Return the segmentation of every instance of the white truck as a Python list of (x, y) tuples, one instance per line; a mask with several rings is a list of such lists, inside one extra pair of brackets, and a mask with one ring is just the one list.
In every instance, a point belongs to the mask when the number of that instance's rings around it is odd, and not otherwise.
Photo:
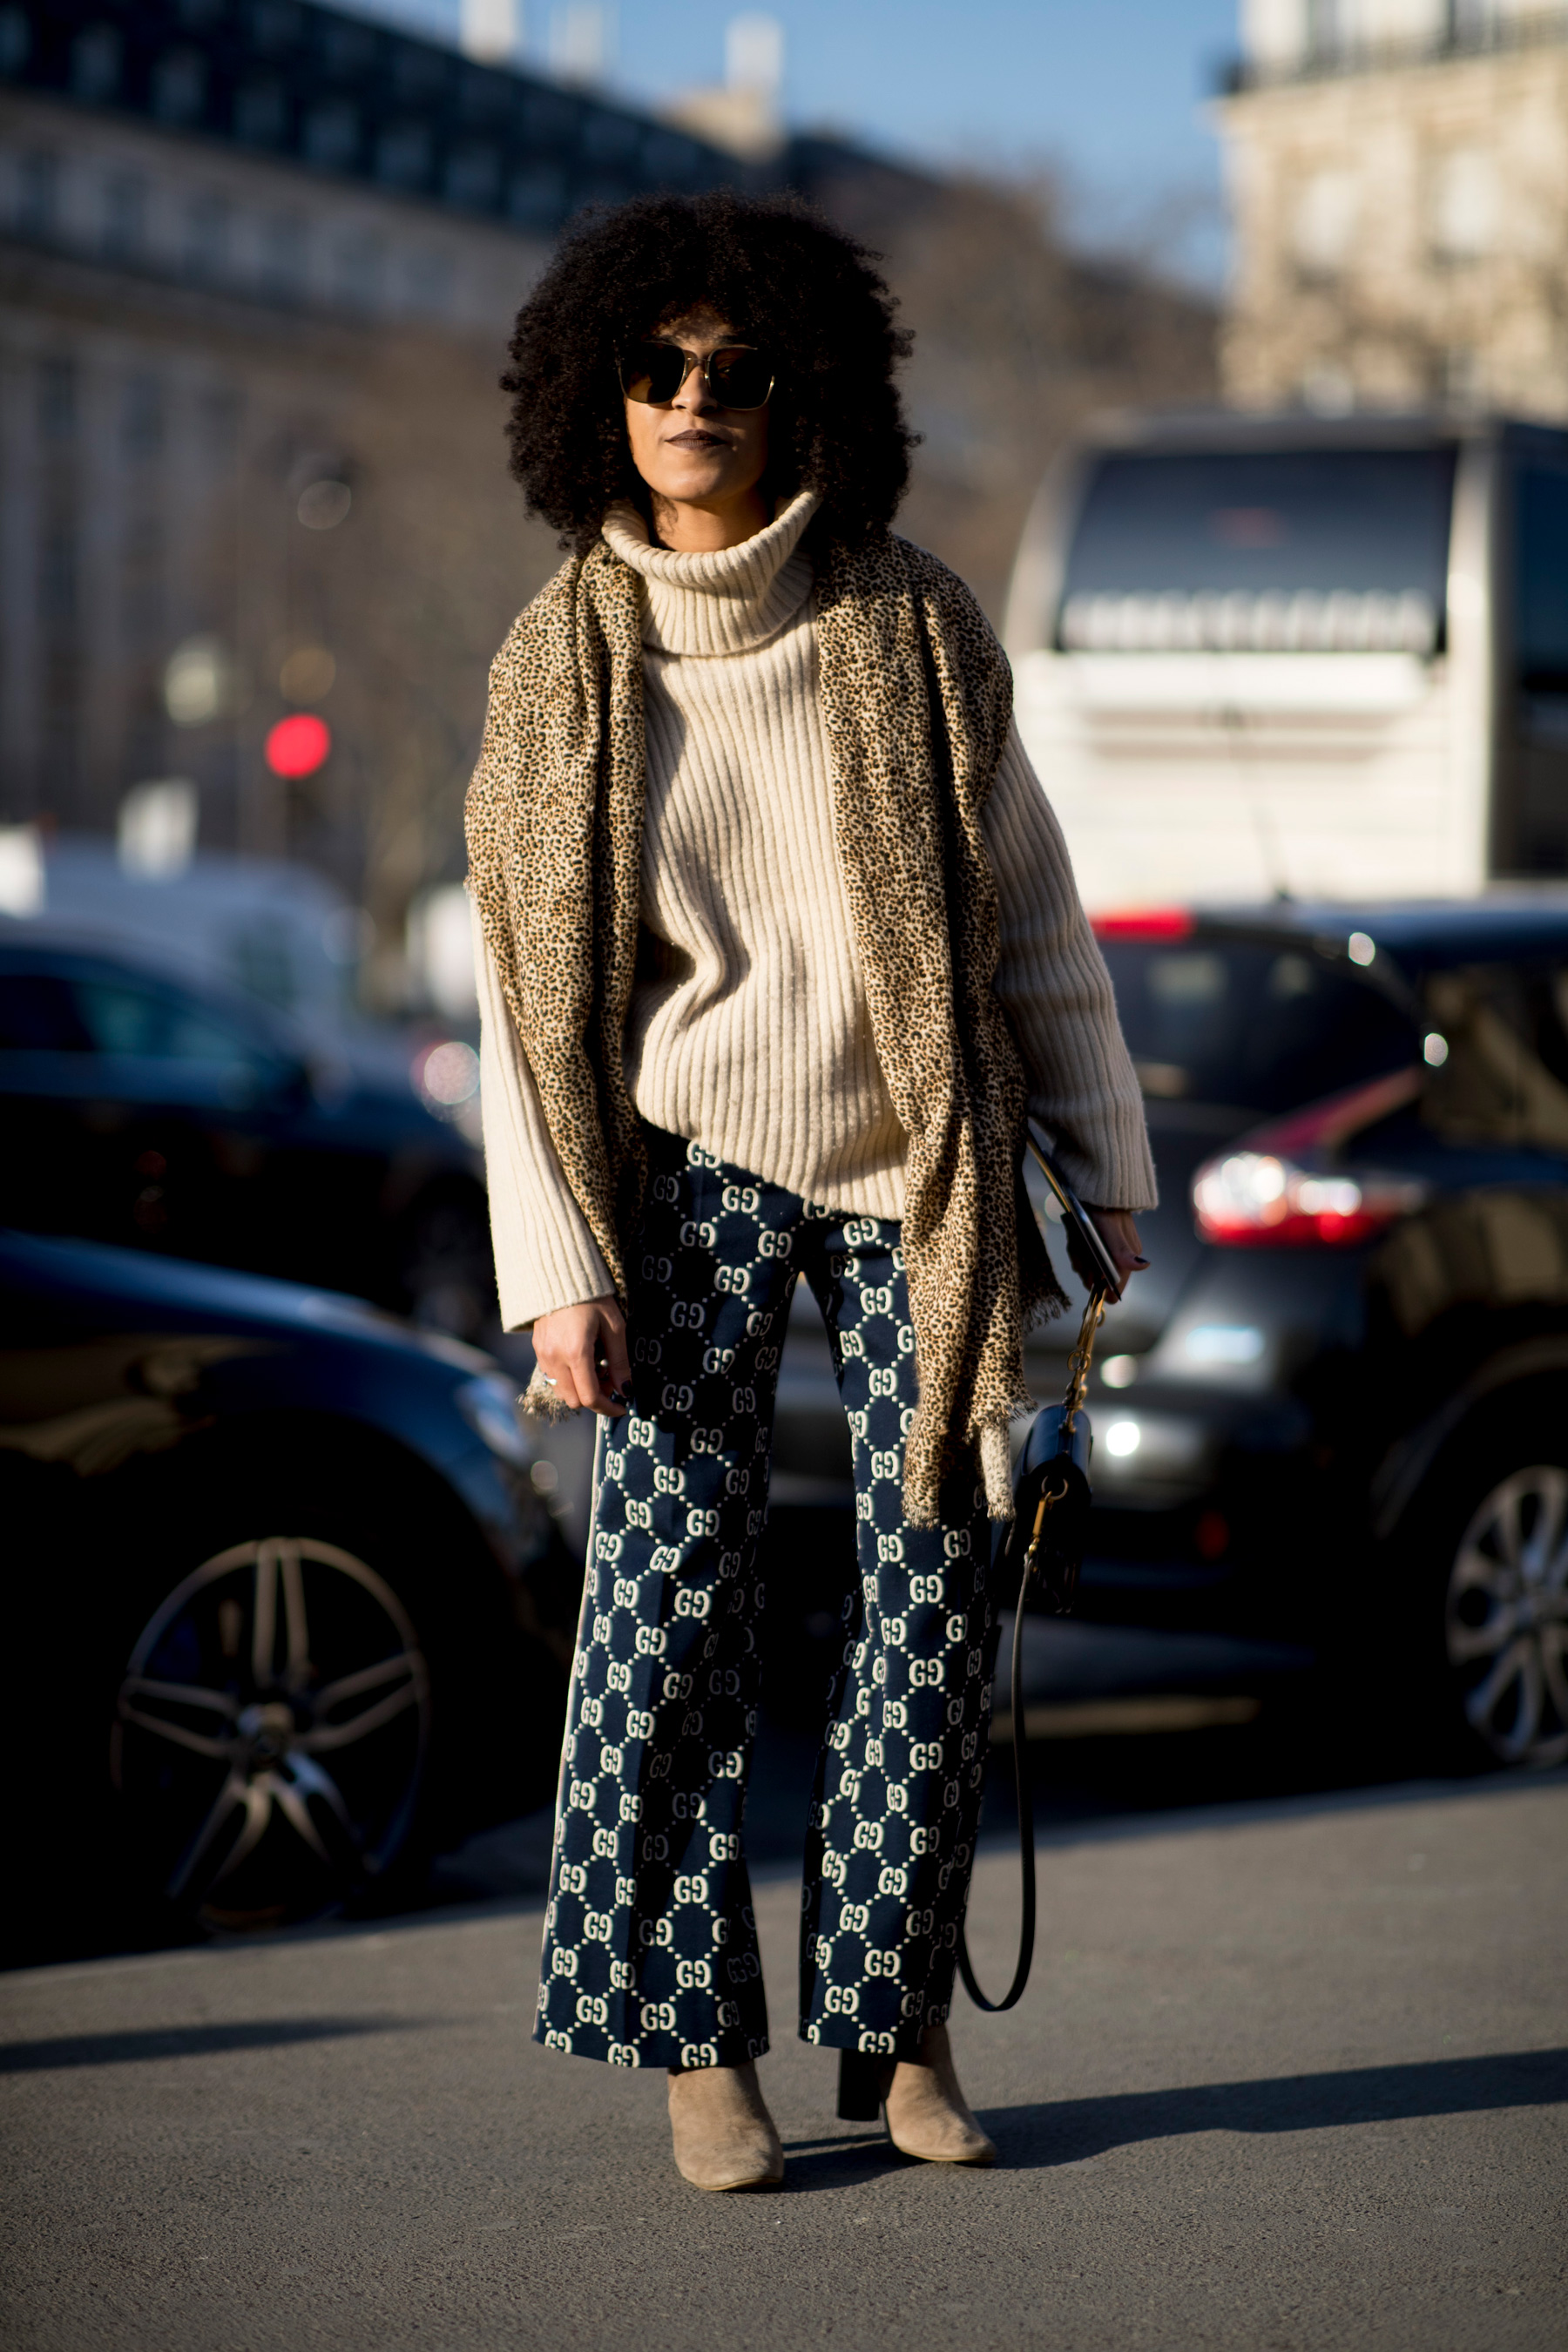
[(1004, 631), (1016, 670), (1018, 724), (1067, 833), (1085, 902), (1096, 913), (1166, 902), (1445, 896), (1472, 892), (1492, 878), (1568, 875), (1568, 432), (1497, 418), (1208, 415), (1121, 418), (1073, 447), (1047, 477), (1023, 535)]

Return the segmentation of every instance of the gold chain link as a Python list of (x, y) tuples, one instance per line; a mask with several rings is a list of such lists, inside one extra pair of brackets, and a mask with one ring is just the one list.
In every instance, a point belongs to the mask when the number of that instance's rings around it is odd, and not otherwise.
[[(1068, 1359), (1068, 1381), (1063, 1404), (1064, 1428), (1069, 1433), (1075, 1429), (1077, 1414), (1083, 1405), (1091, 1366), (1095, 1339), (1106, 1309), (1106, 1294), (1098, 1288), (1089, 1295), (1075, 1348)], [(1059, 1489), (1045, 1488), (1039, 1500), (1023, 1571), (1026, 1583), (1034, 1576), (1047, 1515), (1067, 1495), (1068, 1486), (1065, 1480)]]
[(1092, 1360), (1095, 1338), (1106, 1310), (1106, 1294), (1097, 1288), (1089, 1297), (1076, 1345), (1068, 1360), (1068, 1383), (1064, 1401), (1065, 1427), (1069, 1433), (1075, 1429), (1077, 1414), (1084, 1403)]

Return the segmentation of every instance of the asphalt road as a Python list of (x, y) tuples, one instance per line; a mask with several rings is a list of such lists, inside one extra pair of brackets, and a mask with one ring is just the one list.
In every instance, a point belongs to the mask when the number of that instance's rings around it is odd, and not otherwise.
[[(899, 2159), (875, 2133), (833, 2120), (834, 2060), (795, 2041), (790, 2013), (796, 1885), (780, 1864), (757, 1890), (778, 2042), (763, 2073), (790, 2156), (787, 2189), (774, 2198), (707, 2199), (680, 2182), (668, 2157), (661, 2081), (544, 2054), (528, 2039), (540, 1926), (536, 1899), (447, 1908), (400, 1924), (39, 1969), (4, 1979), (8, 2346), (61, 2352), (233, 2352), (588, 2346), (603, 2352), (849, 2346), (857, 2352), (1032, 2346), (1065, 2352), (1421, 2348), (1419, 2352), (1554, 2352), (1568, 2340), (1568, 1774), (1533, 1784), (1495, 1782), (1292, 1799), (1058, 1828), (1042, 1843), (1043, 1929), (1036, 1976), (1021, 2010), (996, 2021), (959, 2007), (954, 2032), (964, 2077), (1003, 2153), (994, 2173), (947, 2172)], [(1004, 1976), (1015, 1896), (1008, 1860), (983, 1858), (974, 1899), (976, 1962), (994, 1982)]]

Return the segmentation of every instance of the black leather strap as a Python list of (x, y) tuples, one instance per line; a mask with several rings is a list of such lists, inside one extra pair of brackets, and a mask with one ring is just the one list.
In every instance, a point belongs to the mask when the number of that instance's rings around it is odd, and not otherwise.
[[(982, 2010), (996, 2013), (1012, 2008), (1021, 1997), (1030, 1974), (1036, 1930), (1037, 1895), (1032, 1797), (1026, 1769), (1026, 1744), (1022, 1696), (1023, 1602), (1029, 1577), (1026, 1548), (1014, 1622), (1010, 1693), (1022, 1873), (1023, 1913), (1018, 1959), (1010, 1989), (999, 2001), (990, 2001), (979, 1989), (961, 1931), (957, 1964), (969, 1996)], [(840, 2051), (837, 2113), (841, 2120), (875, 2123), (879, 2118), (896, 2060), (847, 2049)]]
[(1026, 1987), (1032, 1962), (1037, 1924), (1037, 1885), (1032, 1794), (1026, 1766), (1026, 1740), (1022, 1674), (1024, 1603), (1030, 1573), (1027, 1548), (1021, 1545), (1024, 1555), (1013, 1627), (1010, 1680), (1010, 1706), (1022, 1880), (1022, 1913), (1018, 1958), (1011, 1985), (1003, 1998), (993, 2002), (981, 1990), (968, 1954), (965, 1936), (961, 1930), (957, 1966), (969, 1997), (983, 2011), (995, 2014), (1015, 2007)]

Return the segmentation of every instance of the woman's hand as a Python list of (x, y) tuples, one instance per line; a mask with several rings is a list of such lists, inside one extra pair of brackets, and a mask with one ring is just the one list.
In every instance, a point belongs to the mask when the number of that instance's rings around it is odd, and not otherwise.
[(1121, 1210), (1091, 1208), (1088, 1212), (1116, 1267), (1120, 1285), (1118, 1297), (1121, 1296), (1131, 1275), (1146, 1266), (1149, 1261), (1142, 1255), (1139, 1235), (1132, 1213)]
[(554, 1388), (558, 1401), (566, 1407), (582, 1406), (615, 1418), (625, 1413), (629, 1401), (631, 1379), (624, 1318), (614, 1295), (564, 1307), (536, 1319), (531, 1331), (539, 1370)]

